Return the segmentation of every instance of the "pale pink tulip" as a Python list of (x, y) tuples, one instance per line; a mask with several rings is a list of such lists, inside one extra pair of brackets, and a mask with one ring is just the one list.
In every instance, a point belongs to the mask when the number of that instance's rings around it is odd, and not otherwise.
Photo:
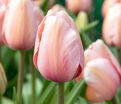
[(80, 11), (87, 11), (91, 8), (93, 0), (66, 0), (66, 5), (69, 10), (76, 13)]
[(104, 0), (104, 2), (102, 8), (102, 16), (105, 17), (108, 12), (112, 6), (113, 7), (116, 3), (120, 3), (121, 0)]
[(87, 99), (92, 102), (102, 102), (106, 100), (111, 100), (114, 96), (121, 82), (121, 68), (118, 62), (110, 51), (106, 46), (102, 40), (97, 40), (96, 42), (89, 46), (89, 47), (84, 53), (85, 60), (84, 77), (87, 84), (87, 88), (86, 95)]
[(36, 39), (34, 55), (34, 63), (36, 67), (39, 71), (46, 79), (58, 82), (63, 82), (72, 80), (73, 78), (78, 76), (81, 72), (83, 68), (84, 58), (83, 53), (83, 49), (80, 37), (74, 22), (67, 14), (65, 11), (61, 11), (57, 12), (50, 10), (47, 14), (47, 15), (44, 19), (40, 25), (38, 29), (38, 33)]
[(6, 11), (7, 11), (8, 0), (0, 0), (0, 46), (2, 43), (2, 31), (3, 23)]
[(37, 16), (38, 22), (38, 26), (40, 24), (44, 17), (44, 13), (43, 12), (40, 8), (35, 2), (34, 5), (34, 10)]
[(105, 41), (108, 45), (115, 46), (119, 48), (121, 48), (121, 28), (120, 30), (121, 24), (121, 4), (114, 4), (116, 5), (112, 7), (107, 14), (104, 19), (102, 31), (103, 35), (103, 37)]
[(33, 4), (31, 0), (12, 0), (10, 3), (5, 17), (3, 31), (3, 39), (4, 43), (10, 47), (10, 48), (23, 50), (27, 49), (31, 49), (34, 45), (36, 33), (37, 33), (38, 20), (36, 14), (34, 10), (34, 8)]

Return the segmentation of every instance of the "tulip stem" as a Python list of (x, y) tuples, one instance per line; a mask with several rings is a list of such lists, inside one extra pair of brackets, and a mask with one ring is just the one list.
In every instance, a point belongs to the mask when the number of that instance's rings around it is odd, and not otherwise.
[(32, 79), (32, 104), (36, 104), (36, 93), (35, 86), (36, 88), (35, 77), (35, 72), (33, 62), (33, 50), (30, 54), (30, 66)]
[(1, 57), (1, 46), (0, 48), (0, 64), (2, 60)]
[(58, 104), (64, 104), (64, 83), (58, 83)]
[(24, 73), (24, 67), (25, 55), (25, 51), (20, 51), (20, 60), (18, 74), (18, 79), (17, 92), (17, 96), (18, 104), (22, 104), (22, 89), (23, 85)]
[(118, 59), (121, 66), (121, 49), (118, 49)]
[(0, 93), (0, 104), (2, 104), (2, 95)]

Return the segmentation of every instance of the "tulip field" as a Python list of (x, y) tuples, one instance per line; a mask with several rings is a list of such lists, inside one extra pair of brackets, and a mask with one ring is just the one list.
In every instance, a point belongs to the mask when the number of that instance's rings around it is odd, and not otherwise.
[(0, 0), (0, 104), (121, 104), (121, 0)]

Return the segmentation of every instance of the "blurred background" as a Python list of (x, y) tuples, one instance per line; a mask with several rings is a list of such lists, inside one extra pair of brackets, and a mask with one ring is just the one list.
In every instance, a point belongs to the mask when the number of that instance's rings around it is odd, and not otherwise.
[[(16, 98), (16, 90), (17, 84), (18, 68), (19, 60), (20, 56), (19, 51), (16, 51), (11, 49), (6, 46), (3, 45), (1, 48), (2, 63), (5, 70), (7, 76), (8, 84), (3, 100), (5, 102), (2, 104), (12, 104), (16, 103), (14, 102)], [(56, 88), (56, 83), (45, 80), (35, 68), (36, 80), (36, 100), (37, 104), (56, 104), (57, 93)], [(93, 6), (88, 13), (88, 17), (89, 23), (93, 22), (94, 21), (98, 21), (98, 23), (97, 25), (86, 32), (87, 36), (93, 41), (94, 41), (98, 38), (101, 38), (102, 36), (102, 27), (103, 19), (101, 15), (101, 8), (103, 1), (104, 0), (94, 0), (93, 5)], [(24, 84), (23, 89), (23, 94), (24, 104), (31, 104), (31, 96), (32, 92), (31, 83), (32, 79), (31, 76), (31, 72), (29, 64), (30, 63), (29, 60), (31, 51), (26, 51), (25, 60)], [(75, 81), (70, 81), (72, 82), (67, 82), (65, 86), (65, 96), (71, 90), (75, 83)], [(83, 97), (79, 96), (76, 99), (73, 104), (92, 104), (84, 99)], [(47, 5), (47, 1), (49, 0), (45, 0), (45, 3), (42, 4), (40, 8), (44, 11), (44, 14), (46, 14), (48, 10)], [(121, 89), (120, 87), (116, 95), (116, 99), (118, 99), (120, 103), (121, 101)], [(65, 6), (65, 0), (55, 0), (55, 4), (59, 4)], [(110, 48), (116, 57), (117, 57), (117, 52), (115, 48), (110, 47)], [(68, 13), (73, 17), (71, 18), (76, 19), (76, 15), (72, 13)], [(70, 87), (66, 87), (69, 83)]]

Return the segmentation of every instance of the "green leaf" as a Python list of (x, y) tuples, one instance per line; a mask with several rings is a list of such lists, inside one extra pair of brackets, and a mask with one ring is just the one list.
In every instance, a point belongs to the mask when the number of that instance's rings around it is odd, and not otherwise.
[(39, 103), (37, 104), (46, 104), (44, 102), (46, 101), (51, 92), (53, 92), (54, 88), (56, 87), (56, 83), (53, 82), (52, 81), (43, 93), (37, 102)]
[(73, 85), (72, 81), (68, 82), (65, 83), (65, 87), (64, 90), (65, 88), (64, 93), (66, 96), (70, 91), (72, 89)]
[(48, 6), (49, 0), (44, 0), (44, 2), (41, 7), (41, 8), (43, 11), (45, 15), (46, 15), (46, 14), (48, 10)]
[(100, 22), (97, 20), (95, 22), (94, 20), (91, 24), (90, 22), (86, 27), (85, 25), (85, 28), (80, 31), (86, 32), (90, 30), (96, 26), (98, 26), (96, 25)]
[(65, 104), (73, 104), (73, 103), (77, 98), (80, 92), (83, 91), (83, 87), (84, 88), (86, 84), (85, 85), (85, 80), (83, 79), (78, 83), (76, 84), (67, 96), (65, 100)]
[(2, 97), (2, 104), (14, 104), (11, 100), (5, 97)]

